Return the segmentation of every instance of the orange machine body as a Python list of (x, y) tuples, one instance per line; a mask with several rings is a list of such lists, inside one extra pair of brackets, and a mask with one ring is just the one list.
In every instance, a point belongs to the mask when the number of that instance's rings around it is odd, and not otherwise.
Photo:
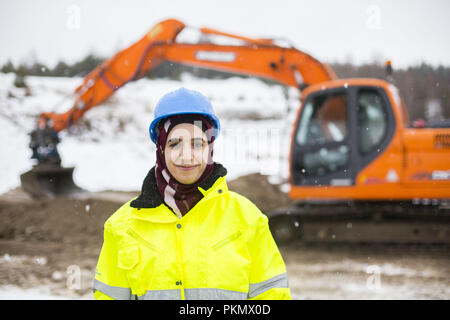
[(450, 128), (425, 128), (417, 129), (409, 127), (409, 120), (403, 102), (398, 94), (397, 89), (391, 84), (383, 80), (362, 78), (360, 79), (344, 79), (321, 83), (309, 87), (302, 93), (302, 103), (297, 116), (296, 128), (301, 115), (304, 104), (310, 94), (335, 88), (370, 87), (376, 87), (386, 92), (389, 106), (393, 112), (395, 127), (392, 137), (384, 150), (380, 150), (377, 156), (357, 172), (354, 183), (350, 185), (327, 185), (321, 184), (308, 186), (302, 185), (295, 185), (292, 180), (292, 163), (294, 158), (292, 152), (296, 133), (293, 129), (291, 140), (290, 167), (291, 188), (289, 194), (292, 199), (304, 200), (389, 200), (434, 199), (450, 199)]

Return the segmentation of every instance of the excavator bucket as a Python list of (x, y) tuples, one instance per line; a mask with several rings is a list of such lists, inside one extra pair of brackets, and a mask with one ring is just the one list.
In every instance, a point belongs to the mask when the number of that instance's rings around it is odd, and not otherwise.
[(58, 166), (35, 165), (31, 170), (24, 173), (20, 176), (23, 189), (34, 198), (53, 198), (57, 196), (71, 196), (85, 192), (85, 191), (74, 184), (73, 175), (74, 168), (70, 167), (66, 168)]

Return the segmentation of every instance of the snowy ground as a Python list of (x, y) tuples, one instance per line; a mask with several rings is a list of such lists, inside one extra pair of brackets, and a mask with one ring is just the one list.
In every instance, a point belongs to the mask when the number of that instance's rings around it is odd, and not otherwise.
[[(410, 248), (390, 248), (384, 247), (374, 248), (370, 247), (366, 248), (357, 247), (349, 248), (317, 248), (279, 247), (282, 253), (286, 263), (292, 298), (296, 300), (349, 300), (436, 300), (448, 300), (450, 296), (450, 285), (448, 263), (445, 252)], [(54, 271), (54, 281), (59, 277), (64, 281), (45, 283), (39, 283), (32, 287), (25, 288), (13, 285), (0, 286), (0, 300), (94, 300), (90, 288), (94, 271), (90, 270), (82, 270), (83, 276), (79, 290), (70, 289), (70, 281), (65, 281), (66, 276), (64, 271)], [(5, 262), (5, 254), (0, 260), (0, 264), (12, 263), (16, 260), (31, 258), (20, 256), (8, 256), (9, 262)]]
[(33, 288), (25, 289), (16, 286), (8, 285), (0, 287), (0, 300), (73, 300), (75, 299), (90, 300), (94, 299), (92, 297), (80, 298), (75, 298), (68, 296), (64, 296), (52, 294), (48, 286), (38, 286)]
[[(282, 179), (287, 177), (287, 161), (283, 161), (288, 153), (291, 128), (286, 122), (292, 123), (299, 103), (298, 94), (295, 89), (285, 91), (281, 85), (269, 86), (257, 79), (232, 78), (225, 80), (214, 80), (198, 79), (185, 74), (180, 81), (142, 79), (128, 84), (115, 93), (109, 100), (100, 106), (89, 111), (79, 125), (61, 133), (62, 142), (59, 146), (63, 166), (75, 166), (74, 179), (77, 184), (90, 191), (108, 190), (138, 190), (143, 177), (155, 162), (155, 148), (148, 136), (148, 127), (152, 119), (155, 105), (162, 95), (183, 86), (200, 91), (210, 98), (221, 121), (222, 131), (215, 144), (214, 159), (227, 167), (229, 179), (253, 172), (266, 173)], [(37, 114), (46, 111), (63, 112), (69, 109), (73, 103), (72, 92), (82, 82), (82, 78), (27, 77), (26, 81), (30, 89), (30, 95), (26, 95), (25, 90), (13, 87), (14, 74), (0, 74), (0, 143), (3, 147), (1, 152), (0, 165), (4, 170), (0, 171), (0, 194), (20, 185), (20, 174), (30, 169), (32, 165), (28, 134), (35, 127)], [(288, 106), (292, 111), (287, 114)]]

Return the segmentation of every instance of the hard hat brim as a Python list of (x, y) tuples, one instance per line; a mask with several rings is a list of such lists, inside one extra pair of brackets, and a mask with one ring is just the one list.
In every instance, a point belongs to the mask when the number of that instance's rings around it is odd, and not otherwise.
[(220, 131), (220, 122), (218, 118), (213, 114), (206, 113), (202, 112), (197, 112), (194, 111), (190, 112), (178, 112), (168, 113), (161, 116), (154, 118), (149, 127), (149, 134), (152, 141), (156, 144), (157, 142), (157, 134), (158, 136), (157, 128), (160, 121), (168, 117), (173, 115), (190, 114), (199, 114), (209, 118), (213, 121), (213, 125), (215, 129), (215, 138), (216, 140), (218, 136)]

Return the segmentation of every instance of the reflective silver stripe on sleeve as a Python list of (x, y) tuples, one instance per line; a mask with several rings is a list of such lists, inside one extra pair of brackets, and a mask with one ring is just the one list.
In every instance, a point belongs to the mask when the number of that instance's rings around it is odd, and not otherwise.
[(247, 293), (245, 292), (234, 291), (222, 289), (214, 288), (197, 288), (193, 289), (184, 289), (185, 293), (185, 299), (188, 300), (247, 300)]
[(135, 297), (131, 295), (131, 289), (129, 288), (119, 287), (107, 285), (108, 284), (103, 283), (96, 279), (94, 279), (93, 289), (95, 293), (97, 290), (112, 298), (118, 300), (129, 300), (134, 298)]
[(136, 298), (139, 300), (181, 300), (181, 294), (180, 289), (169, 289), (167, 290), (148, 290), (145, 295), (139, 296)]
[(289, 288), (287, 273), (283, 273), (283, 274), (278, 275), (271, 278), (265, 281), (257, 283), (250, 283), (249, 288), (248, 299), (253, 298), (263, 293), (268, 290), (275, 288)]

